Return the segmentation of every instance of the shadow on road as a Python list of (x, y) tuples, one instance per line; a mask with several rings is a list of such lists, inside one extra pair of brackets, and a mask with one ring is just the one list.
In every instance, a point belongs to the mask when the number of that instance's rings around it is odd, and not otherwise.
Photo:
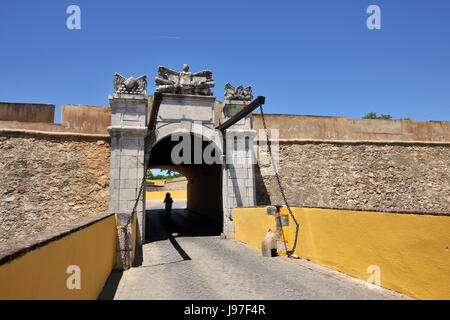
[(164, 210), (158, 209), (153, 210), (148, 210), (146, 213), (146, 241), (149, 242), (164, 240), (170, 240), (172, 244), (176, 237), (188, 237), (209, 236), (220, 235), (222, 228), (221, 224), (209, 218), (186, 209), (172, 209), (170, 216), (166, 216)]
[(220, 235), (222, 228), (221, 224), (209, 218), (186, 209), (173, 209), (169, 216), (165, 215), (165, 210), (161, 209), (155, 209), (146, 211), (146, 230), (147, 242), (151, 242), (165, 240), (169, 240), (172, 245), (184, 260), (192, 260), (175, 239), (178, 237), (190, 237), (209, 236)]
[[(215, 221), (209, 218), (186, 209), (172, 209), (170, 216), (166, 216), (164, 209), (146, 210), (146, 243), (164, 240), (168, 240), (184, 261), (192, 259), (183, 249), (176, 240), (177, 237), (195, 237), (220, 235), (222, 231), (221, 223)], [(108, 278), (104, 287), (97, 300), (113, 300), (123, 273), (123, 270), (113, 270)], [(143, 261), (143, 251), (142, 246), (136, 245), (135, 258), (133, 263), (133, 267), (138, 267), (142, 265)]]
[(132, 264), (132, 267), (138, 267), (142, 265), (143, 261), (143, 249), (141, 244), (136, 243), (135, 251), (135, 255), (134, 260)]

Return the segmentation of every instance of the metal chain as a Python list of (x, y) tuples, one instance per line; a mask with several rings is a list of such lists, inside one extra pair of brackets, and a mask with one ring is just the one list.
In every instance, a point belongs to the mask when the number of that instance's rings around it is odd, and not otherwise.
[(275, 168), (275, 163), (273, 157), (271, 146), (271, 143), (269, 139), (267, 126), (265, 120), (263, 109), (262, 105), (260, 105), (260, 108), (262, 120), (265, 132), (266, 137), (266, 141), (272, 164), (280, 191), (286, 206), (288, 210), (290, 215), (294, 222), (296, 226), (296, 230), (294, 244), (292, 250), (287, 250), (287, 255), (290, 257), (294, 252), (296, 248), (298, 237), (299, 228), (299, 224), (296, 219), (292, 212), (292, 211), (289, 205), (283, 188), (281, 184), (280, 177), (279, 177), (277, 168)]

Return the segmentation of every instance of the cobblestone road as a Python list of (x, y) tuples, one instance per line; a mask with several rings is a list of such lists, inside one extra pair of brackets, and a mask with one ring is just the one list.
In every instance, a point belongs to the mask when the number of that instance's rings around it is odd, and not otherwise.
[[(123, 272), (113, 299), (224, 299), (228, 300), (239, 299), (390, 299), (404, 299), (408, 297), (374, 286), (332, 270), (320, 266), (305, 260), (296, 260), (283, 257), (268, 258), (262, 257), (259, 251), (237, 241), (220, 239), (217, 235), (210, 235), (206, 232), (200, 236), (194, 232), (189, 233), (189, 227), (193, 225), (207, 231), (195, 215), (185, 210), (174, 210), (169, 227), (161, 212), (154, 212), (147, 216), (153, 231), (153, 241), (143, 246), (143, 257), (141, 265)], [(217, 231), (212, 230), (211, 234)]]

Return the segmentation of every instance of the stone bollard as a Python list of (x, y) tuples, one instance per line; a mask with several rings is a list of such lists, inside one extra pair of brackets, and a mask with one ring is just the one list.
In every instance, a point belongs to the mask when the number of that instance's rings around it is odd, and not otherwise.
[(276, 238), (276, 236), (274, 232), (273, 232), (269, 229), (268, 233), (265, 236), (262, 242), (262, 255), (266, 257), (273, 257), (277, 255)]
[[(285, 255), (288, 247), (289, 239), (288, 241), (289, 233), (289, 218), (287, 214), (279, 212), (282, 206), (267, 206), (267, 215), (274, 215), (276, 226), (276, 231), (274, 232), (269, 231), (266, 235), (263, 240), (263, 256), (267, 256), (272, 257), (278, 255)], [(275, 254), (269, 253), (272, 252), (272, 248), (274, 248)]]

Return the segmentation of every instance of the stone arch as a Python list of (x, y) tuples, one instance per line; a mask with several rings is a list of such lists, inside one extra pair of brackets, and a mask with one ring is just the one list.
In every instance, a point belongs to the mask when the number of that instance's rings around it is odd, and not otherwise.
[[(158, 168), (176, 171), (181, 173), (188, 179), (187, 190), (187, 209), (205, 216), (215, 221), (222, 226), (223, 222), (223, 184), (222, 182), (224, 169), (222, 163), (217, 163), (209, 164), (202, 161), (202, 163), (194, 163), (192, 160), (190, 163), (174, 164), (171, 155), (171, 151), (174, 146), (180, 142), (172, 141), (170, 136), (175, 132), (179, 132), (179, 126), (167, 125), (167, 129), (171, 128), (176, 131), (166, 130), (157, 133), (157, 138), (152, 145), (151, 155), (149, 165), (150, 168)], [(215, 142), (206, 136), (200, 135), (194, 130), (189, 132), (183, 130), (182, 132), (187, 134), (202, 141), (202, 151), (211, 144), (218, 148)], [(191, 146), (191, 154), (193, 150), (195, 142)]]
[[(187, 122), (183, 123), (171, 123), (163, 125), (155, 129), (155, 138), (151, 145), (151, 149), (160, 142), (175, 133), (181, 133), (181, 132), (198, 136), (207, 141), (214, 144), (215, 148), (223, 152), (224, 148), (223, 143), (223, 138), (221, 132), (204, 125), (197, 125), (202, 132), (207, 132), (207, 135), (198, 133), (198, 130), (193, 130), (192, 127), (193, 127), (191, 122)], [(210, 135), (217, 134), (216, 139), (211, 139)]]

